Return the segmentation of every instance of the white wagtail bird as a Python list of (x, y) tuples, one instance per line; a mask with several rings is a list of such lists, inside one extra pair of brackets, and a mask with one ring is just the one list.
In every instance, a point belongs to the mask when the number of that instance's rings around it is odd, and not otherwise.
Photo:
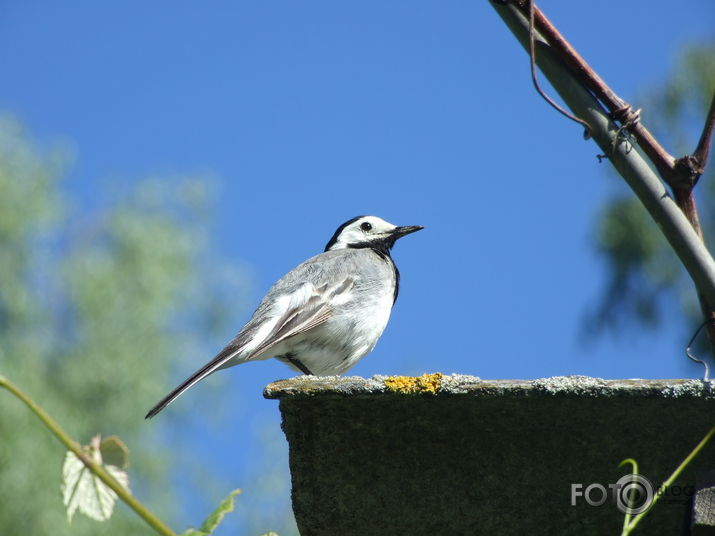
[(267, 293), (250, 319), (237, 335), (214, 358), (172, 391), (147, 413), (146, 417), (150, 419), (192, 386), (217, 370), (248, 362), (276, 357), (294, 369), (308, 375), (335, 375), (344, 373), (373, 349), (385, 328), (398, 293), (400, 274), (389, 253), (397, 239), (424, 228), (420, 226), (396, 226), (374, 216), (359, 216), (344, 223), (335, 232), (322, 253), (309, 259), (280, 278)]

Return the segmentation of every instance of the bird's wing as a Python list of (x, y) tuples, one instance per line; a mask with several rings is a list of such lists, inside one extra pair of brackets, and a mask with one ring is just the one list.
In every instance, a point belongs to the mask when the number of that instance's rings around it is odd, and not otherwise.
[(332, 301), (352, 289), (355, 282), (353, 278), (348, 276), (332, 287), (325, 283), (314, 289), (307, 301), (296, 306), (290, 306), (276, 323), (274, 328), (264, 341), (251, 351), (250, 356), (245, 359), (249, 360), (263, 353), (276, 344), (289, 338), (306, 332), (326, 322), (331, 316), (333, 312)]
[(311, 283), (306, 283), (285, 294), (273, 295), (270, 300), (264, 299), (252, 318), (235, 338), (209, 362), (173, 390), (148, 412), (145, 418), (151, 418), (162, 410), (192, 386), (220, 368), (224, 367), (235, 357), (241, 353), (247, 352), (241, 361), (248, 361), (262, 354), (273, 346), (291, 337), (308, 331), (324, 323), (331, 317), (333, 310), (331, 305), (334, 299), (347, 292), (354, 286), (354, 279), (348, 276), (332, 286), (325, 282), (317, 287)]

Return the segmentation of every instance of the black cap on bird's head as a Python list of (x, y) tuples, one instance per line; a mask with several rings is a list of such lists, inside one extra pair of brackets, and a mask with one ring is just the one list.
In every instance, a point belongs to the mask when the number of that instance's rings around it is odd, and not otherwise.
[(373, 216), (358, 216), (342, 224), (335, 232), (325, 247), (325, 251), (347, 248), (373, 248), (388, 252), (394, 245), (397, 239), (422, 229), (422, 226), (396, 226), (380, 218)]

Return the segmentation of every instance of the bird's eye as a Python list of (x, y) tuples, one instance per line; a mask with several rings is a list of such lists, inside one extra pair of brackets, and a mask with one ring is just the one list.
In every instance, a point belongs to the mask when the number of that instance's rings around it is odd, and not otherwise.
[(360, 226), (361, 229), (366, 232), (371, 230), (372, 228), (372, 227), (371, 223), (367, 222), (363, 222)]

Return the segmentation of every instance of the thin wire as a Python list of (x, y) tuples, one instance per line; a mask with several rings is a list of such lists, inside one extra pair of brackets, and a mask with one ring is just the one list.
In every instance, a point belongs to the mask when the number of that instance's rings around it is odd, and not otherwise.
[(584, 137), (591, 138), (591, 130), (588, 123), (565, 110), (546, 94), (541, 88), (537, 79), (535, 60), (535, 46), (534, 17), (535, 5), (534, 0), (529, 0), (529, 34), (531, 75), (534, 86), (539, 94), (555, 109), (565, 116), (582, 125), (585, 129)]
[(693, 344), (703, 327), (705, 327), (708, 323), (714, 320), (706, 320), (702, 322), (693, 335), (685, 350), (686, 356), (693, 361), (701, 364), (705, 367), (704, 381), (709, 381), (709, 368), (708, 363), (704, 361), (697, 358), (691, 353), (691, 348)]

